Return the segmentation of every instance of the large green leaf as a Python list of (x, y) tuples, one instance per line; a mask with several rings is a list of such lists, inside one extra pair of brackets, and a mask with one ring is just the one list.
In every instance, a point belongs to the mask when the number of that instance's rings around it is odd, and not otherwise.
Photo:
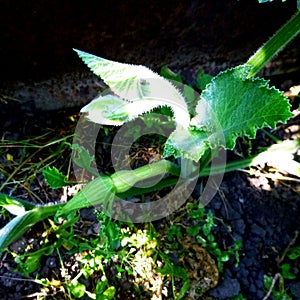
[(287, 98), (278, 90), (274, 87), (270, 87), (267, 80), (259, 78), (246, 78), (250, 68), (246, 66), (240, 66), (222, 72), (214, 78), (203, 92), (196, 108), (196, 115), (191, 122), (191, 126), (188, 130), (178, 129), (172, 134), (166, 144), (165, 152), (165, 156), (173, 155), (176, 157), (180, 156), (192, 158), (196, 161), (200, 159), (203, 154), (208, 147), (216, 148), (221, 146), (226, 149), (233, 149), (237, 138), (241, 136), (247, 136), (254, 139), (257, 129), (268, 126), (274, 128), (278, 122), (285, 122), (292, 116)]
[[(138, 65), (134, 65), (112, 61), (78, 50), (74, 49), (79, 56), (96, 75), (102, 78), (109, 87), (111, 91), (121, 98), (130, 102), (136, 103), (134, 105), (123, 107), (121, 103), (115, 99), (112, 100), (118, 103), (118, 109), (115, 116), (113, 114), (114, 110), (112, 110), (112, 114), (108, 113), (108, 118), (114, 120), (132, 119), (138, 115), (152, 110), (153, 108), (163, 106), (169, 106), (174, 113), (175, 121), (183, 126), (187, 128), (190, 122), (190, 118), (187, 105), (184, 98), (174, 85), (169, 81), (144, 66)], [(143, 100), (139, 104), (135, 102)]]
[(248, 136), (250, 139), (255, 137), (257, 129), (268, 126), (274, 128), (278, 122), (285, 122), (292, 116), (287, 98), (278, 90), (274, 87), (270, 87), (267, 81), (261, 78), (245, 78), (249, 68), (244, 66), (240, 66), (221, 73), (215, 77), (201, 95), (201, 98), (196, 108), (197, 115), (195, 124), (201, 128), (205, 127), (209, 135), (215, 134), (222, 130), (224, 137), (224, 143), (219, 139), (215, 142), (217, 146), (222, 146), (227, 149), (234, 149), (236, 138), (240, 136)]

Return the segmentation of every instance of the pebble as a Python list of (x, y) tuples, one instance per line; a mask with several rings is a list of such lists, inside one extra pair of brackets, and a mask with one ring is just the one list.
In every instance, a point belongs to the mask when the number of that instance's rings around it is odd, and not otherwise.
[(235, 296), (239, 294), (241, 290), (240, 284), (239, 284), (238, 280), (230, 278), (227, 278), (222, 282), (215, 288), (208, 292), (209, 296), (214, 297), (221, 300), (222, 299), (228, 299)]
[(255, 294), (257, 290), (256, 286), (252, 283), (253, 284), (250, 284), (249, 288), (249, 292), (252, 293), (254, 293)]
[(266, 231), (262, 228), (256, 224), (252, 224), (254, 225), (251, 225), (251, 233), (252, 233), (262, 238), (264, 238), (266, 234)]
[(266, 293), (264, 290), (257, 290), (257, 299), (263, 299)]
[(46, 266), (50, 268), (56, 268), (57, 266), (55, 258), (50, 256), (50, 257), (47, 258), (46, 262)]
[(231, 225), (234, 229), (235, 227), (235, 232), (241, 235), (243, 235), (245, 231), (246, 226), (243, 220), (241, 219), (237, 219), (239, 220), (233, 220), (231, 223)]

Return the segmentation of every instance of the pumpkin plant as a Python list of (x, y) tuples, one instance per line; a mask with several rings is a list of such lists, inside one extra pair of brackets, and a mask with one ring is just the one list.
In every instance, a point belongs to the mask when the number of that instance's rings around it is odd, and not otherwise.
[[(174, 125), (174, 129), (169, 136), (164, 147), (164, 159), (133, 170), (118, 170), (111, 175), (103, 174), (99, 175), (93, 164), (93, 155), (89, 154), (84, 144), (79, 144), (80, 139), (90, 132), (76, 135), (72, 147), (74, 151), (73, 156), (73, 164), (87, 170), (96, 178), (92, 180), (68, 202), (44, 206), (29, 203), (0, 193), (0, 205), (16, 215), (0, 232), (0, 253), (35, 223), (51, 216), (67, 218), (70, 212), (90, 206), (97, 206), (111, 217), (132, 222), (146, 222), (161, 218), (180, 206), (184, 202), (173, 204), (176, 193), (170, 194), (163, 204), (133, 203), (122, 199), (128, 197), (174, 185), (178, 187), (183, 202), (190, 192), (190, 184), (194, 184), (199, 176), (205, 176), (210, 173), (215, 174), (248, 166), (262, 157), (261, 155), (239, 162), (215, 164), (210, 167), (209, 163), (220, 154), (219, 149), (231, 150), (235, 147), (236, 139), (244, 136), (254, 138), (257, 130), (266, 126), (274, 128), (278, 122), (286, 122), (292, 115), (288, 101), (282, 92), (271, 86), (267, 80), (255, 76), (271, 59), (300, 32), (300, 12), (298, 11), (283, 27), (244, 64), (221, 72), (210, 81), (199, 96), (189, 88), (178, 89), (178, 84), (164, 78), (144, 66), (130, 65), (101, 58), (79, 50), (75, 50), (79, 56), (95, 74), (101, 77), (110, 89), (110, 93), (100, 95), (81, 110), (83, 121), (105, 125), (124, 126), (142, 114), (169, 107)], [(51, 187), (58, 187), (69, 184), (68, 180), (51, 168), (46, 168), (44, 174)], [(156, 182), (151, 186), (143, 187), (151, 178)], [(299, 174), (299, 164), (294, 162), (294, 171)], [(137, 214), (130, 215), (126, 212), (138, 208)], [(293, 149), (298, 146), (296, 142), (289, 146)]]

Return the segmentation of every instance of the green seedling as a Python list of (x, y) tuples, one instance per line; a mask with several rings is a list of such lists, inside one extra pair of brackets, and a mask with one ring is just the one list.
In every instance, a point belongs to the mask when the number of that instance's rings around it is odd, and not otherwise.
[[(283, 48), (300, 30), (300, 12), (297, 12), (281, 29), (244, 64), (220, 73), (207, 84), (199, 97), (190, 102), (185, 97), (171, 82), (143, 66), (135, 66), (104, 59), (79, 50), (75, 50), (92, 71), (103, 79), (114, 94), (110, 95), (101, 95), (81, 110), (90, 121), (107, 125), (121, 125), (137, 118), (142, 114), (150, 112), (154, 109), (168, 107), (172, 112), (175, 128), (168, 138), (164, 148), (164, 159), (133, 170), (122, 170), (110, 175), (100, 175), (88, 184), (67, 203), (44, 206), (33, 205), (29, 210), (24, 205), (24, 211), (11, 220), (0, 232), (0, 254), (4, 251), (12, 242), (24, 234), (27, 229), (43, 219), (56, 215), (56, 220), (60, 217), (66, 218), (70, 212), (89, 206), (103, 205), (104, 211), (109, 212), (110, 206), (114, 204), (115, 195), (138, 195), (152, 189), (146, 189), (142, 192), (137, 188), (132, 188), (135, 184), (166, 173), (171, 174), (153, 187), (152, 191), (173, 185), (177, 182), (180, 171), (180, 166), (167, 159), (168, 157), (185, 159), (192, 172), (193, 161), (200, 162), (201, 166), (199, 177), (206, 173), (206, 168), (220, 148), (233, 150), (238, 137), (246, 136), (254, 139), (257, 130), (266, 126), (274, 128), (278, 122), (286, 122), (291, 117), (290, 106), (283, 93), (269, 85), (268, 81), (255, 77), (259, 70)], [(230, 164), (230, 168), (239, 168), (251, 165), (251, 161)], [(228, 170), (224, 165), (219, 167), (221, 172)], [(85, 164), (89, 166), (89, 157), (85, 155), (86, 159)], [(209, 223), (206, 227), (209, 240)], [(139, 222), (148, 221), (147, 216)], [(299, 171), (298, 164), (295, 171)], [(218, 167), (213, 171), (218, 172)], [(57, 173), (55, 169), (51, 171)]]
[(192, 236), (195, 237), (199, 244), (208, 250), (208, 252), (216, 258), (217, 263), (219, 271), (222, 272), (224, 263), (228, 261), (234, 255), (236, 262), (237, 266), (239, 262), (239, 251), (242, 245), (241, 241), (235, 240), (232, 246), (226, 250), (222, 250), (217, 243), (213, 232), (213, 228), (221, 225), (218, 225), (218, 219), (209, 211), (204, 214), (204, 208), (200, 206), (196, 207), (191, 203), (188, 204), (189, 215), (191, 219), (195, 222), (200, 222), (200, 224), (196, 224), (186, 229), (187, 233)]
[[(173, 291), (175, 291), (174, 282), (180, 280), (183, 282), (181, 287), (176, 294), (174, 292), (174, 299), (181, 299), (186, 296), (190, 289), (190, 279), (188, 276), (187, 271), (184, 267), (171, 262), (169, 254), (176, 251), (180, 256), (185, 257), (189, 255), (187, 250), (184, 247), (183, 239), (189, 237), (197, 243), (209, 253), (214, 259), (218, 268), (219, 272), (222, 272), (225, 263), (231, 258), (235, 258), (238, 265), (239, 259), (239, 251), (241, 247), (241, 241), (235, 241), (232, 247), (224, 250), (217, 243), (214, 236), (213, 227), (220, 226), (217, 218), (214, 218), (211, 212), (205, 212), (204, 207), (192, 203), (188, 203), (186, 213), (176, 217), (174, 222), (168, 227), (167, 232), (166, 239), (163, 243), (163, 254), (161, 251), (159, 255), (165, 263), (164, 267), (157, 270), (159, 273), (165, 276), (169, 276), (173, 285)], [(184, 220), (189, 220), (189, 225), (183, 225)]]

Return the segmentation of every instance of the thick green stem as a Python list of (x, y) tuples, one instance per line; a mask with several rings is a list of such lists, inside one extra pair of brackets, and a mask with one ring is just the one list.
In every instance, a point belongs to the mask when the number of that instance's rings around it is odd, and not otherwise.
[(252, 57), (250, 57), (246, 64), (252, 67), (248, 75), (248, 77), (254, 76), (273, 58), (300, 32), (300, 11), (298, 11), (291, 19), (276, 32), (274, 36), (269, 39)]
[[(23, 214), (14, 218), (5, 227), (0, 230), (0, 256), (4, 249), (10, 244), (25, 233), (31, 226), (44, 219), (54, 215), (59, 211), (59, 215), (64, 215), (71, 211), (115, 200), (114, 199), (116, 191), (118, 196), (125, 197), (136, 196), (147, 192), (156, 191), (166, 187), (174, 186), (177, 182), (180, 171), (179, 167), (168, 161), (163, 160), (156, 163), (142, 167), (136, 170), (124, 171), (128, 177), (132, 174), (137, 182), (168, 172), (176, 177), (168, 177), (162, 180), (156, 185), (146, 188), (135, 188), (134, 186), (120, 180), (125, 178), (119, 177), (111, 178), (115, 175), (123, 171), (118, 172), (111, 176), (100, 176), (91, 182), (70, 201), (66, 203), (50, 205), (51, 206), (38, 206), (0, 193), (0, 201), (4, 204), (18, 202), (30, 210)], [(221, 172), (229, 172), (268, 161), (270, 157), (285, 156), (294, 153), (299, 147), (299, 140), (291, 141), (279, 143), (272, 146), (266, 151), (247, 159), (231, 162), (224, 165), (208, 167), (208, 166), (200, 170), (199, 177), (217, 174)], [(206, 156), (205, 162), (209, 161), (209, 155)], [(117, 187), (113, 185), (117, 183)]]
[(175, 176), (179, 176), (180, 172), (180, 168), (176, 165), (167, 160), (162, 160), (155, 163), (149, 164), (134, 170), (129, 170), (119, 171), (113, 174), (111, 177), (115, 189), (117, 193), (121, 193), (126, 191), (132, 188), (137, 182), (141, 182), (145, 180), (148, 180), (156, 176), (162, 175), (166, 173), (169, 173)]
[[(243, 169), (250, 166), (257, 156), (253, 156), (253, 157), (246, 159), (232, 162), (228, 163), (224, 166), (223, 164), (219, 165), (216, 165), (212, 167), (208, 166), (202, 169), (199, 174), (199, 177), (206, 177), (210, 175), (214, 175), (219, 174), (223, 172), (229, 172), (234, 171), (239, 169)], [(177, 182), (179, 178), (167, 178), (162, 180), (157, 184), (153, 186), (146, 188), (133, 188), (124, 192), (116, 194), (118, 197), (125, 198), (136, 196), (147, 193), (160, 190), (169, 187), (174, 186)]]
[[(267, 162), (268, 158), (276, 156), (282, 157), (290, 153), (291, 154), (296, 152), (300, 145), (300, 140), (296, 140), (294, 141), (282, 142), (274, 145), (269, 148), (265, 151), (251, 157), (244, 159), (236, 161), (229, 162), (225, 165), (223, 164), (211, 166), (206, 166), (200, 169), (199, 177), (207, 177), (207, 176), (230, 172), (243, 169), (248, 167)], [(117, 195), (121, 197), (126, 197), (137, 196), (145, 193), (159, 190), (163, 188), (169, 187), (175, 185), (179, 178), (166, 178), (161, 181), (156, 185), (146, 189), (138, 188), (133, 188), (125, 192)], [(206, 160), (205, 158), (203, 164), (209, 161), (209, 156), (207, 152)]]

